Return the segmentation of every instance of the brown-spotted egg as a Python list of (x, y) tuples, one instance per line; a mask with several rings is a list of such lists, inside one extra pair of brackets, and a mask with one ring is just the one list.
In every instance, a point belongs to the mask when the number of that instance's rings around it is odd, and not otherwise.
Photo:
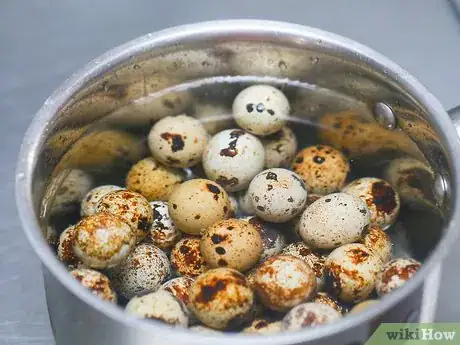
[(399, 258), (391, 261), (387, 263), (379, 273), (377, 277), (376, 288), (377, 293), (379, 296), (383, 296), (401, 287), (412, 277), (413, 277), (421, 265), (420, 262), (410, 258)]
[(71, 225), (62, 232), (59, 239), (57, 250), (57, 255), (60, 261), (64, 263), (69, 269), (73, 269), (85, 267), (82, 262), (75, 254), (73, 248), (73, 244), (75, 239), (76, 231), (76, 225)]
[(173, 268), (176, 274), (183, 276), (196, 277), (209, 269), (200, 250), (200, 238), (189, 236), (180, 240), (173, 248), (170, 256), (172, 269)]
[(169, 215), (168, 206), (167, 202), (161, 201), (151, 201), (150, 204), (152, 208), (153, 214), (153, 221), (149, 233), (147, 237), (153, 244), (162, 249), (168, 249), (174, 246), (181, 238), (182, 234), (172, 221)]
[(393, 245), (391, 239), (387, 233), (379, 226), (374, 225), (370, 225), (363, 231), (363, 236), (360, 242), (368, 248), (376, 255), (380, 257), (383, 263), (390, 261), (392, 254), (392, 247)]
[(99, 202), (101, 198), (110, 193), (119, 190), (123, 190), (123, 188), (118, 186), (112, 185), (103, 185), (92, 189), (85, 195), (81, 203), (81, 210), (80, 212), (81, 216), (89, 216), (97, 212), (96, 209)]
[(295, 307), (287, 313), (282, 322), (282, 331), (298, 331), (307, 327), (313, 327), (334, 322), (340, 319), (341, 317), (340, 313), (333, 308), (327, 305), (319, 303), (310, 302), (301, 304)]
[(265, 168), (289, 167), (296, 153), (297, 149), (297, 140), (295, 135), (293, 131), (288, 127), (283, 127), (281, 130), (266, 137), (262, 138), (262, 143), (264, 147), (265, 151)]
[(117, 303), (117, 296), (111, 285), (110, 281), (107, 276), (95, 270), (89, 269), (80, 268), (80, 269), (71, 270), (70, 274), (84, 287), (88, 289), (95, 295), (102, 299), (113, 303)]
[(261, 334), (272, 334), (281, 332), (282, 325), (282, 321), (271, 321), (267, 319), (262, 318), (258, 318), (256, 319), (255, 319), (246, 327), (243, 330), (244, 333)]
[(311, 302), (323, 304), (327, 305), (331, 307), (341, 314), (345, 314), (346, 310), (345, 308), (338, 300), (328, 293), (324, 292), (318, 292), (316, 296), (311, 300)]

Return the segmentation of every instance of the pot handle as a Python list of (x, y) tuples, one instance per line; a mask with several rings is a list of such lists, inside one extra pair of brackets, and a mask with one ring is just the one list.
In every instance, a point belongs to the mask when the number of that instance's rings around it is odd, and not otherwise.
[(460, 105), (457, 106), (452, 108), (448, 110), (447, 111), (457, 131), (457, 133), (460, 137)]

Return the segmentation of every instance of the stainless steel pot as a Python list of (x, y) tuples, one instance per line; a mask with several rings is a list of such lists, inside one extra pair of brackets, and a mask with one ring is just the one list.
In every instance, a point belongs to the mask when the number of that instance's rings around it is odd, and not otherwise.
[[(202, 23), (182, 26), (147, 35), (119, 47), (94, 60), (64, 83), (45, 103), (36, 116), (24, 139), (18, 163), (16, 186), (18, 208), (21, 220), (30, 243), (43, 264), (48, 307), (53, 331), (58, 344), (131, 344), (142, 345), (169, 342), (176, 344), (235, 344), (362, 344), (378, 323), (383, 321), (400, 322), (417, 319), (422, 305), (423, 288), (457, 236), (460, 211), (457, 192), (460, 176), (459, 142), (453, 123), (441, 105), (417, 80), (391, 61), (370, 49), (348, 39), (312, 28), (277, 22), (235, 20)], [(200, 96), (179, 88), (152, 101), (147, 95), (177, 85), (192, 85), (198, 80), (209, 86), (204, 94), (212, 98), (214, 84), (231, 80), (236, 75), (265, 76), (264, 81), (282, 84), (288, 79), (306, 88), (291, 95), (296, 115), (309, 121), (320, 121), (324, 113), (357, 116), (366, 123), (372, 123), (385, 139), (374, 141), (371, 134), (366, 145), (352, 145), (350, 154), (359, 160), (361, 153), (383, 160), (390, 155), (411, 155), (431, 168), (429, 191), (430, 196), (420, 202), (412, 218), (423, 220), (415, 225), (419, 232), (409, 231), (409, 245), (424, 264), (418, 274), (401, 289), (383, 298), (380, 304), (358, 315), (349, 316), (337, 323), (300, 332), (275, 335), (268, 337), (228, 335), (222, 336), (204, 335), (179, 329), (171, 329), (162, 324), (128, 318), (120, 308), (103, 302), (80, 286), (60, 263), (48, 242), (57, 223), (53, 223), (57, 210), (66, 213), (74, 200), (65, 199), (66, 193), (59, 189), (72, 170), (77, 168), (103, 176), (107, 170), (122, 173), (127, 164), (144, 156), (142, 141), (135, 138), (157, 118), (171, 113), (189, 110)], [(425, 214), (436, 215), (425, 220)], [(437, 297), (425, 295), (425, 300)], [(415, 202), (409, 195), (408, 202)]]

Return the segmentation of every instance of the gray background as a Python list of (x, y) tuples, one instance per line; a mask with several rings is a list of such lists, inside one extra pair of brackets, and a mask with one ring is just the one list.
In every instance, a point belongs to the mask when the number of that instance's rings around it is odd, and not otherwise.
[[(46, 309), (39, 262), (25, 241), (15, 212), (13, 175), (17, 153), (24, 133), (34, 114), (46, 98), (65, 78), (92, 58), (112, 47), (142, 34), (170, 26), (202, 20), (233, 18), (256, 18), (288, 21), (321, 28), (350, 37), (370, 46), (393, 59), (417, 77), (439, 98), (447, 109), (460, 104), (460, 22), (448, 0), (373, 0), (271, 1), (233, 0), (229, 1), (183, 0), (156, 1), (152, 0), (75, 0), (1, 0), (0, 5), (0, 182), (0, 332), (0, 344), (52, 344), (52, 339)], [(460, 321), (460, 306), (458, 299), (460, 268), (458, 251), (450, 256), (444, 265), (437, 321)]]

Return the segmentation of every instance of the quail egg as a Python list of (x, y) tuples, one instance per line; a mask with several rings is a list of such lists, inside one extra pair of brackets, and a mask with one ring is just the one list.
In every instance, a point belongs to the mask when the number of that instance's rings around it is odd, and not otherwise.
[(278, 168), (272, 168), (264, 171), (255, 176), (251, 182), (248, 191), (255, 209), (256, 215), (265, 220), (276, 223), (286, 222), (302, 212), (305, 207), (307, 198), (307, 189), (301, 178), (294, 173), (286, 169)]
[(205, 173), (208, 178), (217, 182), (229, 192), (233, 192), (240, 191), (247, 188), (254, 176), (263, 170), (264, 164), (264, 147), (258, 138), (239, 129), (229, 129), (218, 133), (209, 141), (203, 156), (203, 166)]
[(272, 321), (265, 319), (261, 318), (257, 318), (252, 321), (250, 325), (244, 328), (243, 332), (245, 333), (272, 334), (281, 332), (282, 322), (280, 321)]
[(175, 270), (176, 274), (183, 276), (195, 277), (209, 269), (200, 251), (200, 237), (185, 237), (176, 244), (172, 250), (170, 255), (171, 263), (172, 268)]
[(295, 135), (293, 131), (288, 127), (283, 127), (281, 130), (269, 136), (262, 138), (262, 143), (264, 147), (265, 151), (265, 168), (289, 167), (296, 153), (297, 149), (297, 140)]
[(340, 319), (341, 317), (340, 313), (330, 306), (324, 304), (310, 302), (301, 304), (295, 307), (287, 313), (282, 322), (282, 331), (298, 331), (307, 327), (313, 327), (334, 322)]
[(150, 204), (153, 211), (153, 221), (151, 226), (150, 231), (147, 237), (153, 244), (162, 249), (168, 249), (174, 246), (181, 238), (182, 234), (172, 221), (169, 215), (168, 206), (167, 202), (161, 201), (151, 201)]
[(141, 296), (132, 298), (126, 306), (125, 310), (127, 314), (146, 319), (158, 320), (170, 325), (178, 327), (188, 327), (188, 311), (183, 304), (167, 291), (160, 290)]
[(166, 282), (161, 285), (160, 289), (168, 291), (170, 293), (187, 307), (189, 307), (189, 290), (194, 280), (193, 278), (185, 276), (181, 276), (183, 277), (178, 277), (170, 280)]
[(167, 166), (184, 168), (193, 166), (200, 162), (204, 151), (208, 142), (208, 134), (202, 124), (197, 119), (182, 114), (177, 116), (170, 116), (162, 119), (153, 126), (148, 136), (148, 144), (153, 157), (163, 164)]
[(69, 269), (83, 268), (84, 266), (82, 262), (75, 254), (73, 249), (73, 245), (75, 238), (76, 233), (76, 229), (75, 225), (71, 225), (62, 232), (59, 239), (57, 250), (57, 255), (60, 261), (64, 263)]
[(228, 216), (231, 217), (235, 217), (235, 216), (240, 214), (241, 213), (240, 208), (238, 201), (236, 197), (232, 195), (228, 195), (229, 203), (230, 206)]
[(367, 204), (370, 214), (370, 224), (380, 226), (385, 229), (392, 225), (397, 218), (400, 208), (400, 201), (398, 193), (396, 192), (388, 182), (377, 178), (361, 178), (352, 182), (343, 189), (342, 192), (359, 197)]
[(124, 190), (112, 192), (101, 198), (96, 208), (97, 212), (107, 212), (115, 215), (119, 217), (128, 224), (129, 224), (136, 234), (137, 242), (141, 241), (148, 235), (153, 219), (153, 212), (149, 203), (141, 194), (132, 191)]
[(254, 293), (247, 283), (244, 275), (235, 270), (227, 268), (216, 268), (208, 271), (200, 275), (193, 283), (189, 291), (191, 309), (198, 319), (207, 326), (216, 329), (233, 329), (238, 327), (245, 322), (250, 311), (253, 305), (254, 297)]
[(102, 299), (110, 302), (117, 303), (117, 296), (111, 285), (111, 284), (107, 276), (95, 270), (89, 269), (80, 268), (80, 269), (71, 270), (70, 274), (81, 283), (81, 285), (90, 290), (94, 294)]
[(279, 254), (286, 245), (286, 239), (283, 233), (282, 233), (276, 228), (272, 225), (264, 221), (257, 217), (253, 216), (249, 216), (241, 219), (247, 221), (259, 232), (262, 242), (262, 252), (261, 256), (260, 261), (264, 261), (268, 258)]
[(234, 100), (232, 108), (235, 120), (240, 127), (253, 134), (263, 136), (272, 134), (282, 129), (286, 122), (290, 114), (290, 108), (289, 101), (283, 93), (275, 87), (267, 85), (253, 85), (241, 91)]
[(194, 109), (194, 113), (196, 118), (201, 122), (203, 126), (209, 134), (213, 135), (221, 131), (234, 126), (234, 123), (231, 110), (225, 106), (221, 104), (201, 103), (196, 103)]
[(200, 246), (200, 250), (205, 260), (210, 267), (228, 267), (243, 272), (254, 266), (260, 259), (262, 252), (262, 239), (260, 234), (256, 228), (250, 223), (240, 219), (228, 219), (216, 223), (205, 230), (201, 239)]
[(176, 226), (183, 232), (194, 235), (199, 235), (202, 230), (212, 225), (216, 222), (227, 218), (230, 210), (230, 206), (227, 193), (221, 186), (212, 181), (204, 179), (194, 179), (185, 182), (176, 188), (171, 195), (168, 206), (170, 216)]
[(332, 251), (327, 258), (325, 262), (326, 290), (344, 302), (358, 302), (366, 299), (371, 293), (375, 286), (378, 272), (382, 269), (383, 264), (379, 257), (375, 255), (366, 247), (362, 244), (356, 243), (346, 244)]
[(383, 296), (401, 287), (412, 277), (413, 277), (421, 265), (420, 262), (410, 258), (399, 258), (391, 261), (387, 263), (377, 277), (376, 288), (377, 293), (379, 296)]
[(109, 275), (116, 290), (123, 296), (128, 299), (134, 296), (147, 291), (155, 291), (162, 283), (170, 273), (170, 263), (165, 253), (157, 247), (151, 244), (139, 244), (122, 264), (111, 270)]
[(310, 266), (304, 261), (293, 256), (287, 255), (280, 255), (268, 259), (260, 265), (255, 274), (255, 289), (263, 304), (269, 308), (276, 311), (287, 311), (293, 307), (309, 299), (315, 293), (316, 287), (316, 276)]
[(305, 148), (298, 152), (292, 164), (292, 170), (302, 178), (308, 188), (308, 192), (322, 195), (326, 195), (340, 190), (343, 186), (350, 170), (350, 166), (345, 156), (339, 151), (329, 146), (322, 145), (318, 145)]
[(360, 302), (360, 303), (357, 304), (351, 309), (350, 314), (356, 314), (361, 312), (365, 310), (370, 307), (379, 303), (379, 300), (371, 299)]
[(310, 301), (312, 302), (327, 305), (331, 307), (341, 314), (345, 314), (346, 310), (341, 303), (332, 296), (329, 294), (325, 292), (318, 292), (316, 296)]
[(91, 268), (100, 269), (111, 268), (123, 262), (133, 249), (136, 241), (136, 237), (134, 232), (131, 227), (120, 218), (109, 213), (98, 213), (84, 218), (75, 226), (75, 233), (73, 243), (73, 250), (76, 256), (82, 261), (84, 265)]
[(369, 225), (365, 230), (362, 238), (360, 242), (372, 251), (375, 255), (379, 256), (383, 263), (390, 261), (392, 254), (392, 244), (391, 239), (387, 233), (381, 229), (381, 227), (374, 225)]
[(255, 213), (255, 208), (252, 202), (252, 198), (250, 196), (248, 192), (248, 190), (244, 191), (242, 191), (238, 196), (238, 201), (240, 208), (242, 212), (243, 213), (247, 215), (254, 215)]
[(86, 194), (81, 203), (81, 209), (80, 213), (82, 217), (89, 216), (97, 212), (96, 211), (97, 205), (101, 198), (106, 195), (114, 191), (123, 190), (123, 188), (113, 185), (103, 185), (92, 189)]
[(299, 233), (305, 243), (315, 248), (330, 249), (337, 247), (341, 245), (357, 241), (362, 237), (362, 233), (364, 229), (369, 223), (369, 211), (366, 204), (358, 197), (343, 193), (336, 193), (322, 197), (309, 206), (302, 215), (299, 227)]
[(185, 174), (181, 171), (177, 169), (163, 166), (156, 161), (153, 157), (148, 157), (138, 162), (132, 166), (127, 175), (126, 180), (126, 185), (129, 190), (139, 193), (150, 201), (154, 200), (167, 201), (174, 188), (185, 180)]
[(315, 251), (311, 248), (307, 246), (304, 242), (296, 242), (291, 244), (290, 244), (284, 248), (281, 253), (283, 255), (291, 255), (305, 261), (313, 270), (315, 273), (317, 281), (317, 289), (319, 290), (323, 287), (324, 283), (324, 264), (326, 257), (323, 255)]

